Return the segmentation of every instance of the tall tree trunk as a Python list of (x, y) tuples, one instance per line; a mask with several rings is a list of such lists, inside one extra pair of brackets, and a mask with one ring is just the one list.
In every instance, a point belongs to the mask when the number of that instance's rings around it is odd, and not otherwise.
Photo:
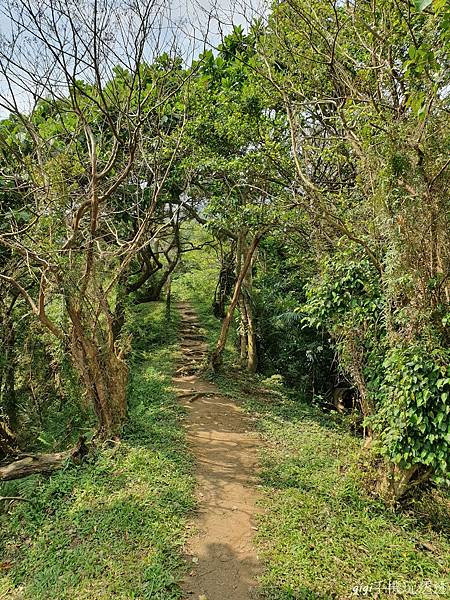
[(117, 340), (122, 330), (125, 320), (125, 311), (127, 299), (129, 292), (127, 286), (127, 280), (129, 276), (128, 269), (126, 268), (119, 278), (117, 285), (116, 302), (112, 322), (112, 331), (114, 340)]
[(226, 314), (226, 303), (231, 292), (237, 276), (235, 272), (239, 273), (240, 268), (234, 266), (235, 261), (234, 250), (233, 248), (228, 254), (222, 256), (222, 263), (212, 305), (214, 317), (215, 316), (220, 319), (225, 318)]
[[(238, 304), (240, 315), (239, 341), (240, 357), (241, 366), (245, 366), (247, 362), (247, 321), (244, 300), (242, 291), (245, 280), (245, 276), (244, 278)], [(243, 230), (239, 233), (236, 245), (236, 279), (237, 279), (241, 270), (245, 257), (245, 251), (246, 247), (245, 243), (245, 239), (247, 235), (247, 230)], [(251, 268), (251, 264), (250, 262), (249, 271)]]
[(240, 362), (242, 367), (247, 366), (248, 356), (248, 341), (247, 337), (248, 329), (248, 323), (244, 297), (245, 296), (241, 293), (238, 305), (240, 316), (239, 342), (240, 344)]
[(247, 288), (243, 294), (243, 304), (246, 316), (246, 321), (247, 329), (246, 333), (247, 349), (247, 370), (252, 373), (256, 372), (258, 363), (256, 339), (255, 327), (252, 303)]
[(169, 321), (170, 320), (171, 316), (171, 289), (172, 279), (171, 275), (170, 275), (167, 281), (166, 288), (166, 297), (165, 301), (166, 307), (166, 317)]
[[(257, 352), (255, 327), (252, 302), (252, 298), (253, 278), (252, 269), (254, 254), (253, 255), (250, 264), (243, 281), (241, 293), (241, 297), (242, 313), (244, 317), (244, 331), (246, 351), (246, 356), (245, 365), (248, 371), (252, 373), (256, 372), (257, 366)], [(244, 257), (247, 251), (247, 240), (245, 235), (242, 240), (242, 248)]]
[[(367, 386), (363, 372), (362, 367), (364, 359), (364, 351), (358, 339), (353, 339), (353, 338), (348, 341), (347, 350), (351, 358), (351, 363), (349, 369), (350, 374), (359, 392), (359, 402), (363, 416), (368, 417), (374, 413), (374, 408), (373, 403), (368, 393)], [(368, 437), (372, 437), (372, 426), (367, 426), (365, 429), (365, 433)]]
[(105, 438), (119, 434), (126, 416), (127, 407), (126, 402), (126, 391), (128, 376), (128, 369), (115, 345), (112, 330), (108, 332), (108, 340), (101, 339), (104, 332), (96, 333), (94, 327), (90, 327), (87, 323), (73, 307), (68, 308), (72, 324), (72, 331), (70, 347), (74, 363), (84, 382), (87, 396), (93, 407), (97, 417), (99, 426), (98, 434), (100, 438)]
[(249, 268), (255, 251), (260, 241), (263, 234), (258, 232), (255, 236), (248, 250), (240, 272), (236, 282), (233, 294), (227, 314), (223, 322), (220, 334), (217, 342), (216, 347), (211, 356), (210, 363), (214, 371), (219, 370), (222, 364), (223, 358), (223, 353), (226, 343), (234, 311), (238, 303), (241, 293), (242, 284)]

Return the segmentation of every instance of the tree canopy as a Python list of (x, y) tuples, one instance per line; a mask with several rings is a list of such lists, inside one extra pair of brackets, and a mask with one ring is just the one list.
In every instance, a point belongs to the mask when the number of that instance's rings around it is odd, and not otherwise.
[[(387, 0), (352, 3), (294, 0), (277, 3), (245, 29), (236, 25), (217, 48), (205, 49), (190, 62), (182, 58), (175, 44), (162, 43), (166, 17), (156, 4), (33, 2), (22, 0), (4, 5), (12, 24), (10, 38), (1, 41), (0, 68), (6, 84), (0, 95), (9, 115), (0, 122), (0, 297), (2, 353), (0, 361), (1, 420), (0, 449), (3, 460), (33, 442), (62, 399), (78, 423), (91, 411), (97, 419), (96, 439), (118, 436), (126, 420), (130, 305), (161, 299), (186, 263), (185, 255), (213, 247), (219, 258), (214, 310), (224, 324), (211, 356), (211, 368), (220, 370), (229, 329), (237, 325), (241, 367), (283, 376), (290, 385), (303, 386), (313, 403), (328, 405), (345, 390), (375, 456), (383, 462), (378, 492), (389, 499), (401, 497), (410, 485), (431, 479), (448, 484), (450, 452), (449, 240), (449, 83), (450, 14), (448, 3)], [(19, 86), (35, 102), (29, 111), (21, 109), (15, 93)]]

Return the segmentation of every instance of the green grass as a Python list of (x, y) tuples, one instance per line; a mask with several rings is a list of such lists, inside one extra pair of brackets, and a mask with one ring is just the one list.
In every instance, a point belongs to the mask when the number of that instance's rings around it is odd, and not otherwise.
[[(233, 380), (222, 376), (216, 380), (224, 391), (240, 401), (258, 418), (259, 428), (264, 439), (264, 450), (261, 457), (262, 512), (257, 538), (260, 554), (265, 564), (262, 586), (263, 597), (269, 600), (345, 599), (357, 596), (352, 592), (356, 586), (361, 586), (359, 595), (373, 598), (407, 598), (410, 594), (377, 592), (377, 582), (392, 586), (413, 586), (415, 598), (450, 598), (450, 499), (438, 490), (429, 490), (423, 496), (394, 511), (366, 493), (361, 468), (365, 461), (360, 440), (352, 436), (337, 418), (310, 407), (297, 395), (292, 395), (276, 386), (271, 391), (261, 378), (238, 377), (235, 372)], [(428, 581), (432, 582), (427, 592)]]
[(77, 468), (72, 466), (48, 478), (35, 477), (2, 485), (1, 495), (19, 495), (31, 499), (31, 503), (21, 503), (0, 516), (0, 599), (5, 600), (96, 600), (126, 599), (171, 600), (181, 596), (177, 583), (183, 571), (182, 547), (185, 537), (187, 515), (193, 507), (191, 465), (180, 420), (180, 409), (170, 385), (176, 351), (176, 323), (166, 323), (162, 304), (142, 305), (135, 313), (131, 327), (135, 338), (132, 356), (132, 374), (129, 391), (129, 420), (119, 447), (102, 448), (88, 463)]
[[(193, 506), (191, 465), (180, 420), (180, 410), (170, 386), (176, 350), (177, 314), (173, 310), (171, 323), (166, 322), (162, 304), (140, 306), (130, 323), (133, 334), (132, 375), (129, 392), (130, 418), (120, 447), (101, 449), (88, 465), (71, 467), (48, 478), (33, 478), (2, 485), (2, 495), (22, 495), (34, 502), (17, 504), (9, 513), (0, 514), (0, 596), (1, 600), (92, 600), (127, 599), (173, 600), (182, 598), (177, 582), (184, 569), (182, 553), (187, 517)], [(258, 419), (258, 427), (264, 440), (260, 471), (261, 513), (257, 542), (265, 568), (261, 584), (262, 596), (267, 600), (352, 599), (355, 586), (361, 586), (359, 596), (380, 599), (413, 597), (410, 593), (377, 592), (377, 585), (412, 585), (415, 599), (450, 598), (450, 499), (435, 488), (393, 511), (367, 493), (363, 478), (365, 459), (360, 443), (337, 418), (310, 407), (304, 399), (276, 384), (276, 378), (248, 377), (233, 371), (234, 341), (229, 342), (224, 374), (215, 378), (224, 393), (231, 395)], [(221, 323), (211, 315), (209, 299), (217, 266), (204, 264), (191, 279), (182, 275), (174, 285), (176, 297), (193, 302), (210, 343), (214, 343)]]
[[(368, 493), (364, 477), (371, 474), (370, 460), (361, 448), (361, 440), (352, 435), (342, 418), (335, 414), (326, 414), (310, 405), (304, 397), (280, 386), (276, 378), (253, 377), (240, 373), (232, 365), (237, 359), (232, 342), (228, 347), (227, 360), (221, 375), (213, 378), (222, 391), (235, 399), (257, 418), (258, 427), (264, 440), (260, 471), (261, 513), (256, 543), (265, 566), (260, 592), (265, 600), (294, 600), (347, 599), (360, 596), (379, 599), (410, 598), (450, 598), (450, 497), (441, 490), (431, 489), (395, 510), (389, 508)], [(202, 323), (212, 334), (208, 339), (213, 342), (221, 324), (211, 315), (210, 305), (200, 291), (207, 286), (212, 274), (202, 284), (203, 270), (190, 292), (186, 289), (183, 299), (190, 299), (198, 312)]]

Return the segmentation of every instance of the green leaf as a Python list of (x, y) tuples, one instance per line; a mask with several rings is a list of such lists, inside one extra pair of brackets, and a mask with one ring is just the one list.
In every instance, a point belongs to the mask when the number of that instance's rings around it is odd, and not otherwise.
[(415, 6), (417, 10), (421, 12), (422, 11), (426, 9), (432, 2), (432, 0), (415, 0)]

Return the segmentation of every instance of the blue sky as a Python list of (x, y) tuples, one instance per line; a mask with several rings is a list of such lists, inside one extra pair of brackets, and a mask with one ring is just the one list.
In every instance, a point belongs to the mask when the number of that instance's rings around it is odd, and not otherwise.
[[(206, 41), (208, 45), (215, 46), (220, 43), (221, 37), (230, 31), (231, 23), (241, 25), (245, 28), (254, 14), (260, 14), (263, 1), (259, 0), (224, 0), (180, 0), (176, 2), (171, 0), (169, 6), (172, 24), (170, 29), (176, 32), (176, 42), (178, 48), (188, 61), (203, 48), (206, 30), (208, 33)], [(16, 86), (15, 91), (21, 109), (25, 110), (29, 104), (29, 95), (19, 91)], [(4, 15), (0, 13), (0, 33), (7, 36), (10, 32), (8, 20)], [(7, 89), (4, 78), (0, 74), (0, 93), (4, 93)], [(0, 107), (0, 118), (7, 115), (5, 109)], [(4, 7), (3, 0), (0, 0), (0, 10)], [(208, 18), (208, 14), (213, 14), (213, 19)]]

